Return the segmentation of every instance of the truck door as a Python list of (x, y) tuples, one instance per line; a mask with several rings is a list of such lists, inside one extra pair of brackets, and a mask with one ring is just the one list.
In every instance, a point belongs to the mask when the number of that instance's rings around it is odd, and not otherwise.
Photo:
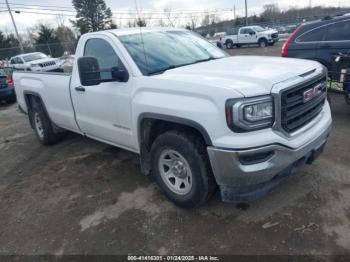
[[(77, 65), (73, 73), (73, 78), (71, 86), (71, 93), (76, 115), (76, 119), (81, 131), (90, 137), (125, 148), (132, 149), (131, 114), (131, 104), (132, 80), (129, 76), (128, 82), (118, 82), (112, 79), (111, 72), (104, 72), (100, 73), (102, 79), (107, 81), (97, 85), (87, 86), (82, 86), (80, 80)], [(101, 35), (95, 38), (91, 38), (87, 40), (81, 52), (83, 56), (95, 57), (99, 64), (100, 69), (106, 70), (113, 68), (126, 68), (118, 55), (119, 52), (114, 42), (107, 36)]]
[(256, 43), (256, 32), (249, 28), (242, 28), (241, 30), (240, 28), (239, 39), (239, 43), (243, 43), (245, 44), (252, 43)]

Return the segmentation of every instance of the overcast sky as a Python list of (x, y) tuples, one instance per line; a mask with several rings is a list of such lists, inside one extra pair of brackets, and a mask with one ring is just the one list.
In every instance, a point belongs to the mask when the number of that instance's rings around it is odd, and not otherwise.
[[(233, 12), (228, 11), (235, 5), (237, 15), (244, 16), (244, 0), (137, 0), (138, 9), (144, 12), (158, 12), (166, 8), (176, 11), (183, 10), (188, 13), (191, 10), (195, 11), (206, 10), (214, 11), (215, 10), (226, 10), (226, 12), (219, 13), (225, 18), (233, 18)], [(27, 13), (19, 13), (21, 14), (14, 13), (14, 17), (20, 32), (25, 32), (27, 28), (41, 22), (52, 24), (56, 23), (57, 19), (57, 15), (51, 15)], [(291, 6), (301, 7), (305, 7), (309, 5), (309, 0), (248, 0), (248, 11), (249, 15), (254, 14), (258, 14), (261, 12), (263, 5), (273, 3), (277, 4), (281, 9), (285, 9)], [(25, 8), (33, 8), (38, 5), (45, 6), (56, 6), (55, 9), (62, 7), (67, 7), (63, 9), (73, 11), (71, 0), (9, 0), (9, 3), (30, 5)], [(130, 10), (135, 10), (135, 0), (106, 0), (107, 6), (111, 8), (113, 12), (118, 12)], [(9, 32), (13, 32), (13, 27), (8, 12), (5, 12), (4, 0), (0, 0), (0, 31)], [(311, 0), (312, 6), (320, 5), (325, 6), (345, 6), (350, 7), (350, 0)], [(38, 9), (25, 9), (29, 12), (51, 12), (47, 10), (42, 10)], [(116, 13), (116, 23), (127, 20), (119, 18), (126, 17)], [(64, 16), (66, 23), (69, 24), (69, 19), (74, 18), (73, 16)], [(71, 11), (62, 14), (75, 15)], [(62, 13), (60, 10), (53, 13)], [(50, 9), (50, 7), (41, 7), (43, 8)], [(12, 10), (16, 10), (15, 5)]]

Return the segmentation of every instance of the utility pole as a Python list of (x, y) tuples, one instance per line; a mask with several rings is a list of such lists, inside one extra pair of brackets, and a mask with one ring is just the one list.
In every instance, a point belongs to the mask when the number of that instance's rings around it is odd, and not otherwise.
[(248, 26), (248, 13), (247, 4), (247, 0), (245, 0), (245, 14), (246, 22), (246, 26)]
[(234, 4), (233, 9), (234, 19), (236, 19), (236, 8)]
[(309, 0), (309, 8), (313, 7), (312, 6), (312, 0)]
[(9, 13), (13, 23), (15, 31), (20, 47), (21, 53), (24, 53), (24, 50), (23, 46), (22, 41), (19, 35), (15, 21), (12, 14), (10, 6), (8, 2), (8, 0), (5, 0), (8, 10)]

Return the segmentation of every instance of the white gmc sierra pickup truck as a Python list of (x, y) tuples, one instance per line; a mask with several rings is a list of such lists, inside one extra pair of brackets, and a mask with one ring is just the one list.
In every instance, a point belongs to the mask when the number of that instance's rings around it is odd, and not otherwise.
[(30, 123), (41, 143), (46, 145), (55, 143), (61, 130), (69, 130), (100, 141), (135, 152), (140, 155), (142, 171), (153, 176), (161, 189), (170, 200), (183, 207), (193, 207), (205, 202), (219, 186), (222, 199), (229, 202), (245, 202), (253, 200), (265, 194), (286, 177), (306, 163), (310, 163), (322, 152), (331, 128), (331, 113), (326, 97), (326, 69), (317, 62), (296, 59), (246, 56), (231, 57), (199, 36), (187, 30), (168, 28), (137, 28), (105, 31), (85, 34), (79, 40), (72, 74), (54, 73), (14, 72), (14, 79), (19, 106), (29, 117)]

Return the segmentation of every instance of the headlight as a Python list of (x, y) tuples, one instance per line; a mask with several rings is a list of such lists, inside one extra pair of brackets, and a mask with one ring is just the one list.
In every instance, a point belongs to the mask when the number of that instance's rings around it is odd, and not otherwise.
[(244, 132), (256, 130), (271, 127), (274, 121), (274, 105), (272, 96), (261, 96), (263, 97), (258, 97), (243, 99), (231, 99), (226, 102), (226, 117), (228, 126), (235, 132)]

